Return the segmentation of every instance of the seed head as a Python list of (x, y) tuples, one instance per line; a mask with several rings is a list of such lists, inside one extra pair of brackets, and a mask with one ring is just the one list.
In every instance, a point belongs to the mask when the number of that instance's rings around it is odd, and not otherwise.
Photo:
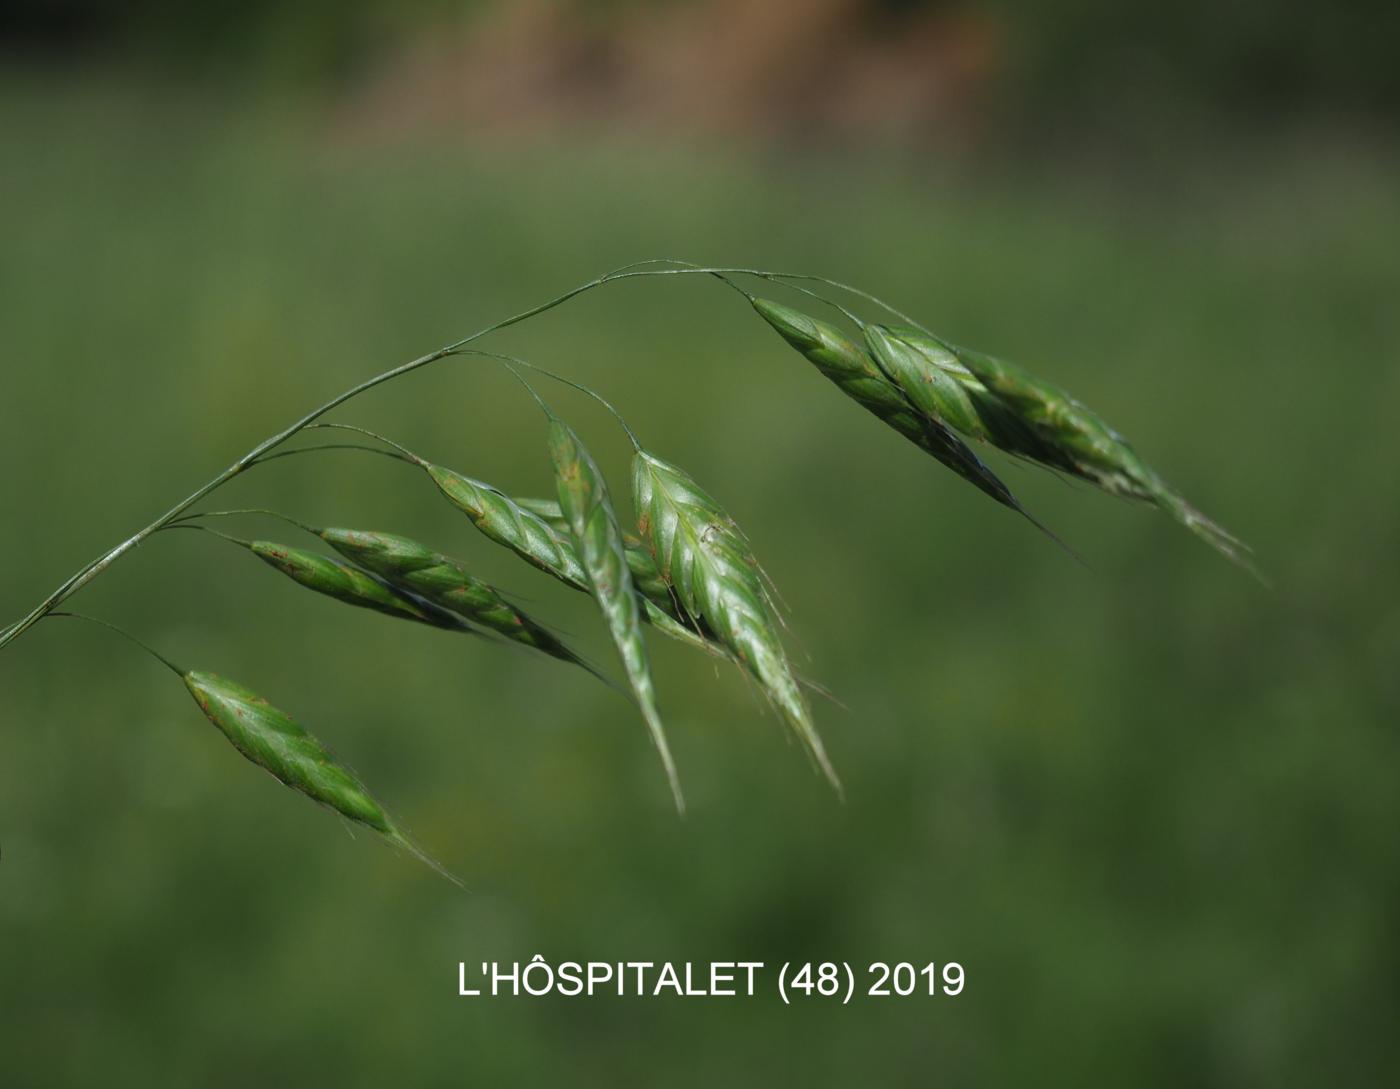
[(410, 853), (456, 883), (456, 879), (421, 850), (398, 827), (357, 778), (291, 716), (269, 704), (264, 698), (238, 683), (208, 672), (189, 672), (182, 677), (200, 709), (245, 758), (270, 773), (274, 778), (356, 823), (368, 827)]
[[(642, 597), (640, 602), (642, 619), (664, 635), (715, 657), (729, 660), (730, 652), (716, 641), (703, 623), (685, 615), (670, 589), (655, 573), (655, 562), (640, 542), (625, 536), (628, 567), (634, 574), (634, 588)], [(527, 548), (543, 541), (544, 545), (524, 558), (573, 589), (587, 591), (580, 563), (557, 499), (531, 498), (511, 498), (510, 502), (524, 519), (534, 519), (554, 534), (553, 542), (546, 542), (538, 531), (528, 535), (512, 533), (510, 541), (524, 541)], [(488, 534), (492, 539), (506, 543), (501, 534)], [(511, 543), (512, 550), (520, 551)]]
[(411, 539), (387, 533), (339, 528), (320, 529), (317, 534), (346, 558), (387, 581), (512, 642), (536, 649), (561, 660), (591, 668), (552, 632), (509, 601), (499, 590), (471, 574), (460, 562)]
[(1006, 361), (971, 350), (957, 348), (957, 359), (985, 388), (1011, 410), (1032, 437), (1033, 445), (1016, 451), (1088, 481), (1111, 494), (1143, 500), (1157, 506), (1211, 546), (1263, 582), (1267, 582), (1252, 562), (1250, 547), (1192, 506), (1137, 454), (1124, 437), (1066, 391)]
[(563, 546), (559, 536), (542, 518), (518, 505), (509, 497), (492, 487), (437, 465), (425, 464), (425, 469), (441, 492), (470, 519), (475, 526), (489, 538), (513, 550), (528, 562), (578, 588), (586, 586), (586, 575), (573, 550)]
[(586, 574), (587, 584), (600, 608), (666, 772), (678, 810), (684, 812), (684, 801), (658, 709), (645, 642), (642, 634), (639, 601), (628, 566), (622, 532), (602, 474), (581, 440), (566, 424), (551, 415), (549, 426), (549, 448), (554, 467), (560, 509), (578, 558)]
[(703, 620), (755, 679), (811, 753), (816, 763), (839, 792), (840, 782), (829, 761), (778, 634), (779, 621), (761, 571), (741, 531), (726, 511), (682, 470), (641, 449), (634, 458), (634, 493), (642, 538), (649, 543), (660, 574), (675, 593), (687, 614)]
[(965, 389), (976, 411), (982, 431), (981, 437), (1005, 452), (1033, 460), (1060, 471), (1074, 472), (1073, 463), (1056, 446), (1041, 439), (1009, 403), (991, 391), (963, 362), (963, 357), (972, 353), (945, 342), (923, 331), (907, 326), (891, 326), (887, 332), (921, 354), (928, 364), (947, 373)]
[[(884, 373), (871, 354), (836, 327), (777, 303), (757, 298), (752, 305), (766, 320), (841, 390), (910, 441), (990, 497), (1022, 515), (1057, 542), (1056, 536), (1028, 513), (1005, 484), (937, 413), (916, 406), (901, 388)], [(926, 396), (925, 405), (936, 409), (936, 403)]]
[(246, 546), (263, 561), (306, 587), (349, 604), (448, 630), (469, 631), (469, 627), (463, 620), (423, 599), (398, 589), (379, 578), (324, 555), (268, 541), (252, 541)]
[(867, 345), (884, 374), (903, 392), (913, 406), (926, 416), (938, 419), (969, 438), (986, 441), (988, 433), (966, 389), (950, 374), (948, 366), (957, 363), (953, 354), (940, 346), (930, 345), (928, 349), (920, 351), (881, 325), (867, 325), (864, 330)]

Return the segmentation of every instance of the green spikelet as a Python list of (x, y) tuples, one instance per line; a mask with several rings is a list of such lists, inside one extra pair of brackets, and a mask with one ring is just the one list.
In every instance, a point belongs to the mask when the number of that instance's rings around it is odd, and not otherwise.
[(460, 562), (411, 539), (387, 533), (339, 528), (316, 529), (316, 534), (343, 556), (385, 580), (506, 639), (592, 671), (591, 667), (556, 635), (513, 604), (497, 589), (471, 574)]
[(598, 603), (664, 767), (678, 810), (684, 812), (684, 799), (657, 706), (646, 647), (642, 633), (639, 601), (627, 562), (622, 532), (601, 472), (578, 436), (564, 423), (551, 415), (549, 422), (549, 449), (554, 465), (559, 504), (592, 595)]
[(864, 332), (869, 350), (883, 372), (901, 391), (913, 406), (926, 416), (941, 420), (961, 434), (975, 440), (987, 441), (988, 432), (967, 390), (947, 369), (956, 363), (953, 353), (931, 343), (926, 350), (921, 351), (880, 325), (866, 325)]
[(235, 682), (207, 672), (188, 672), (181, 676), (200, 709), (245, 758), (271, 774), (277, 780), (354, 822), (371, 829), (456, 882), (437, 862), (426, 855), (401, 831), (358, 779), (334, 758), (331, 753), (288, 714), (270, 705), (264, 698)]
[(1051, 457), (1031, 455), (1053, 467), (1064, 469), (1110, 493), (1151, 502), (1225, 556), (1263, 581), (1252, 561), (1249, 547), (1191, 505), (1140, 457), (1116, 430), (1061, 388), (1037, 378), (1014, 364), (969, 349), (955, 348), (958, 361), (1019, 418), (1041, 446), (1053, 450)]
[(484, 535), (515, 552), (529, 563), (577, 588), (587, 587), (587, 577), (578, 557), (543, 518), (521, 506), (497, 489), (442, 467), (424, 462), (423, 467), (446, 498), (465, 514)]
[(265, 541), (239, 542), (265, 562), (307, 588), (349, 604), (448, 630), (471, 631), (465, 621), (423, 599), (398, 589), (379, 578), (327, 556), (281, 544)]
[(642, 538), (649, 543), (658, 569), (689, 615), (702, 619), (758, 683), (808, 749), (819, 767), (839, 792), (840, 783), (824, 749), (778, 633), (779, 624), (761, 572), (742, 534), (728, 514), (683, 471), (641, 449), (634, 458), (634, 492)]
[(335, 761), (331, 754), (292, 718), (244, 686), (208, 672), (190, 672), (183, 677), (187, 687), (206, 716), (245, 757), (287, 785), (352, 820), (392, 838), (395, 828), (386, 813), (351, 773)]
[(1005, 402), (988, 388), (958, 357), (964, 351), (912, 326), (890, 326), (886, 332), (922, 355), (927, 363), (949, 375), (964, 388), (976, 411), (979, 423), (978, 436), (1007, 453), (1026, 458), (1065, 472), (1074, 472), (1074, 465), (1057, 447), (1042, 440), (1028, 424)]
[[(656, 563), (646, 544), (630, 534), (624, 534), (626, 558), (635, 588), (654, 609), (662, 611), (671, 622), (657, 624), (659, 630), (696, 645), (714, 655), (728, 657), (727, 653), (713, 642), (712, 635), (701, 621), (687, 615), (657, 568)], [(537, 515), (563, 536), (568, 536), (568, 529), (558, 502), (552, 499), (516, 497), (514, 501), (523, 508)], [(683, 631), (678, 637), (674, 631), (675, 625), (680, 625)]]
[(1022, 515), (1058, 542), (1058, 538), (1027, 512), (1007, 486), (955, 432), (939, 414), (919, 409), (883, 371), (869, 352), (832, 325), (770, 300), (754, 299), (753, 306), (766, 321), (844, 393), (910, 441), (997, 502)]
[(517, 496), (512, 499), (519, 507), (537, 516), (552, 528), (555, 532), (564, 537), (568, 537), (569, 529), (557, 499), (537, 497), (521, 497)]
[[(493, 488), (439, 467), (435, 467), (434, 481), (446, 481), (451, 489), (439, 483), (440, 490), (489, 538), (512, 549), (524, 559), (574, 589), (589, 592), (586, 579), (557, 500), (538, 498), (511, 499)], [(712, 639), (704, 627), (682, 613), (668, 587), (652, 578), (636, 584), (635, 589), (642, 594), (641, 609), (643, 619), (661, 633), (713, 657), (729, 659), (728, 651)], [(627, 545), (629, 570), (656, 565), (639, 545)]]

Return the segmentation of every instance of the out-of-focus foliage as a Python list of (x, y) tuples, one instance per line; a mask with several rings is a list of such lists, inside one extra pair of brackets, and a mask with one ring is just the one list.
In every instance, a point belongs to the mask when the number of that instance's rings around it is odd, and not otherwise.
[(1395, 116), (1400, 110), (1400, 79), (1391, 46), (1400, 36), (1400, 7), (1380, 0), (1321, 5), (1307, 0), (1231, 0), (1187, 0), (1166, 4), (1119, 3), (1114, 0), (982, 0), (976, 6), (994, 14), (1014, 37), (1017, 62), (1007, 70), (1015, 85), (1008, 93), (1026, 92), (1025, 109), (1034, 117), (1035, 104), (1075, 106), (1102, 113), (1125, 112), (1147, 105), (1174, 111), (1184, 105), (1200, 113), (1216, 112), (1242, 120), (1320, 111)]
[[(834, 85), (856, 55), (857, 82), (842, 92), (848, 107), (860, 114), (865, 99), (884, 99), (891, 110), (909, 110), (911, 99), (938, 100), (935, 115), (974, 110), (980, 122), (1012, 120), (1023, 139), (1038, 121), (1121, 123), (1141, 110), (1241, 120), (1350, 113), (1393, 119), (1400, 111), (1400, 80), (1392, 49), (1400, 34), (1400, 6), (1380, 0), (1321, 5), (1305, 0), (1136, 4), (1104, 0), (728, 0), (612, 0), (543, 0), (523, 4), (501, 0), (209, 0), (198, 5), (169, 0), (23, 0), (0, 15), (0, 36), (11, 52), (52, 57), (103, 52), (244, 81), (248, 77), (341, 82), (405, 54), (405, 68), (452, 41), (481, 44), (480, 55), (509, 63), (526, 82), (538, 76), (538, 65), (559, 64), (558, 76), (579, 84), (572, 106), (582, 111), (619, 65), (661, 60), (712, 33), (727, 45), (670, 68), (668, 78), (686, 87), (675, 108), (704, 111), (702, 90), (724, 101), (726, 68), (750, 56), (785, 86), (776, 103), (789, 126), (811, 125), (811, 97)], [(523, 30), (545, 49), (516, 56), (510, 47)], [(820, 110), (819, 126), (842, 127), (841, 107)], [(749, 97), (750, 108), (766, 114), (775, 101)], [(558, 37), (565, 47), (555, 57), (548, 43)]]

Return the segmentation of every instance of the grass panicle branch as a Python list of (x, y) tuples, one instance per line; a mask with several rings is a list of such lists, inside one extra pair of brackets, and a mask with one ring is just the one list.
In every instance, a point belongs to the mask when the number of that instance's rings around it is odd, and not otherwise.
[(120, 626), (88, 614), (56, 610), (48, 614), (46, 618), (73, 618), (97, 625), (115, 633), (134, 645), (178, 676), (185, 677), (186, 671), (144, 641)]
[[(1119, 432), (1060, 387), (1002, 359), (956, 346), (867, 291), (825, 277), (744, 267), (710, 266), (666, 258), (623, 266), (477, 330), (468, 336), (351, 385), (264, 440), (152, 521), (81, 567), (22, 617), (0, 630), (2, 649), (47, 616), (82, 616), (130, 638), (182, 677), (204, 713), (246, 757), (288, 785), (440, 868), (409, 841), (350, 771), (294, 721), (249, 690), (213, 674), (186, 672), (120, 628), (60, 607), (157, 532), (172, 528), (201, 529), (238, 545), (300, 584), (339, 601), (434, 627), (511, 642), (599, 673), (551, 631), (457, 561), (407, 537), (365, 530), (322, 528), (274, 515), (326, 542), (343, 560), (277, 543), (233, 537), (201, 523), (205, 517), (274, 513), (258, 509), (191, 514), (206, 498), (254, 466), (313, 451), (355, 449), (393, 458), (422, 470), (446, 499), (487, 538), (596, 601), (666, 772), (678, 810), (685, 806), (659, 712), (642, 624), (738, 665), (756, 682), (838, 792), (840, 787), (781, 639), (782, 616), (775, 592), (734, 519), (685, 472), (647, 450), (612, 403), (587, 386), (518, 358), (474, 346), (481, 338), (539, 316), (605, 284), (643, 278), (704, 276), (740, 293), (761, 317), (847, 397), (981, 492), (1059, 540), (1031, 515), (980, 454), (987, 448), (1089, 483), (1106, 493), (1154, 505), (1261, 580), (1248, 546), (1192, 506), (1137, 454)], [(517, 500), (492, 486), (432, 462), (373, 431), (324, 418), (360, 395), (442, 360), (486, 357), (504, 364), (545, 410), (556, 494), (554, 500)], [(552, 412), (520, 371), (548, 376), (599, 401), (621, 425), (633, 447), (632, 478), (638, 535), (626, 535), (602, 473), (579, 435)], [(749, 290), (755, 280), (831, 307), (856, 333)], [(301, 433), (322, 429), (352, 432), (373, 441), (286, 446)], [(868, 303), (886, 315), (883, 324), (859, 316)]]
[[(599, 276), (536, 305), (485, 326), (459, 340), (383, 372), (354, 385), (315, 408), (260, 443), (156, 519), (82, 567), (26, 614), (0, 633), (0, 648), (7, 646), (42, 618), (166, 525), (330, 412), (372, 389), (450, 357), (481, 338), (540, 315), (603, 285), (637, 278), (696, 275), (754, 276), (773, 282), (815, 282), (841, 290), (875, 304), (911, 327), (927, 332), (918, 322), (868, 292), (832, 279), (805, 274), (735, 267), (706, 267), (664, 258), (646, 262), (636, 262)], [(1213, 523), (1185, 510), (1178, 503), (1176, 516), (1187, 520), (1192, 529), (1211, 540)], [(1221, 531), (1213, 535), (1225, 544), (1236, 540)], [(639, 267), (661, 263), (669, 267)]]

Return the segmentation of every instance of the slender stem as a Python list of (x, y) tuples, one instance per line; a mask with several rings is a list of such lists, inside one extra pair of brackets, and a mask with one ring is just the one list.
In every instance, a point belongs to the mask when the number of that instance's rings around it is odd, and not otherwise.
[(394, 378), (432, 363), (448, 354), (447, 349), (439, 349), (359, 384), (344, 392), (259, 444), (229, 467), (193, 492), (151, 523), (105, 553), (67, 581), (17, 623), (0, 638), (0, 649), (9, 644), (45, 615), (103, 572), (119, 559), (195, 504), (254, 464), (262, 455), (269, 452), (330, 411), (354, 397)]
[[(856, 289), (825, 278), (795, 274), (751, 272), (751, 274), (772, 282), (781, 282), (789, 280), (807, 280), (819, 282), (860, 295), (912, 324), (917, 324), (898, 311), (872, 296)], [(844, 306), (810, 288), (787, 282), (787, 287), (817, 300), (838, 311), (861, 330), (865, 328), (866, 323)], [(752, 304), (756, 297), (741, 285), (722, 272), (716, 271), (711, 274), (744, 296)], [(638, 265), (665, 263), (695, 270), (702, 268), (692, 262), (671, 258), (664, 258), (646, 262), (639, 262)]]
[(182, 677), (186, 676), (187, 671), (178, 666), (143, 641), (119, 626), (90, 615), (65, 611), (51, 611), (48, 616), (80, 619), (101, 626), (122, 636), (146, 652), (159, 661), (173, 672)]
[(494, 353), (474, 352), (473, 354), (498, 359), (511, 375), (526, 391), (551, 422), (556, 421), (557, 417), (550, 407), (530, 383), (516, 368), (512, 361), (513, 357), (500, 356)]
[(266, 508), (244, 508), (236, 509), (194, 512), (184, 515), (167, 525), (164, 529), (180, 528), (190, 525), (200, 519), (252, 515), (259, 515), (274, 518), (319, 538), (321, 531), (288, 515)]
[(546, 410), (552, 414), (532, 386), (514, 370), (514, 366), (524, 367), (585, 394), (599, 403), (612, 415), (622, 428), (635, 449), (642, 450), (641, 444), (623, 416), (612, 404), (591, 388), (515, 356), (477, 349), (463, 349), (461, 353), (500, 360)]
[[(325, 429), (350, 431), (365, 435), (393, 448), (397, 453), (393, 455), (405, 462), (420, 467), (425, 467), (427, 463), (417, 455), (398, 443), (374, 431), (354, 425), (341, 423), (320, 423), (311, 425), (309, 429)], [(383, 453), (391, 453), (388, 451), (377, 451)]]
[[(322, 450), (362, 450), (403, 461), (409, 460), (402, 455), (396, 452), (362, 444), (348, 443), (328, 443), (288, 450), (283, 450), (268, 454), (259, 459), (257, 464), (261, 465), (276, 459)], [(314, 428), (319, 425), (310, 425)]]
[(795, 283), (786, 285), (791, 289), (815, 299), (839, 312), (860, 330), (864, 331), (867, 323), (840, 303), (826, 297), (816, 290)]
[(913, 321), (858, 289), (819, 277), (746, 268), (688, 266), (664, 268), (643, 268), (634, 263), (595, 278), (549, 300), (487, 326), (455, 342), (383, 372), (345, 390), (262, 442), (150, 523), (81, 568), (29, 612), (0, 635), (0, 649), (8, 645), (120, 559), (213, 492), (235, 478), (279, 446), (346, 402), (376, 387), (455, 354), (475, 340), (537, 316), (603, 284), (626, 279), (655, 276), (704, 275), (751, 275), (766, 279), (797, 279), (821, 282), (865, 297), (908, 321)]
[(197, 530), (217, 537), (251, 551), (253, 550), (253, 543), (191, 520), (177, 520), (163, 527), (162, 530), (184, 529)]
[[(824, 277), (805, 274), (769, 273), (764, 278), (784, 280), (796, 280), (821, 283), (849, 293), (868, 301), (924, 333), (931, 336), (936, 335), (915, 319), (873, 295), (858, 288)], [(837, 304), (831, 303), (854, 320), (859, 321)]]

